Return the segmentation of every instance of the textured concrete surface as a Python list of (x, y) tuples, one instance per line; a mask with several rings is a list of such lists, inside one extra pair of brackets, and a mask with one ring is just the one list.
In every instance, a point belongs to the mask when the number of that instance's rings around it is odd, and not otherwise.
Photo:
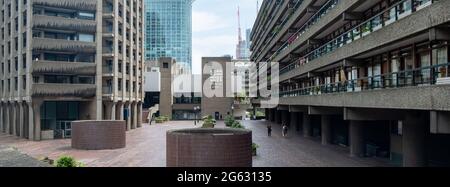
[[(55, 159), (63, 155), (73, 156), (78, 160), (91, 167), (105, 167), (109, 166), (122, 167), (166, 167), (166, 131), (173, 129), (191, 128), (194, 127), (193, 122), (176, 121), (178, 122), (171, 122), (160, 125), (145, 125), (141, 128), (127, 132), (127, 147), (123, 149), (113, 150), (85, 151), (72, 149), (70, 145), (70, 140), (55, 140), (49, 141), (33, 142), (2, 134), (0, 136), (0, 145), (6, 145), (18, 148), (19, 150), (36, 158), (47, 157), (51, 159)], [(300, 135), (289, 133), (287, 138), (281, 137), (281, 126), (273, 124), (273, 130), (272, 137), (267, 137), (267, 132), (266, 128), (267, 122), (263, 121), (245, 121), (244, 124), (249, 129), (253, 131), (253, 142), (259, 144), (258, 156), (253, 158), (253, 167), (330, 167), (334, 166), (359, 167), (386, 166), (386, 160), (376, 160), (368, 158), (350, 158), (348, 149), (335, 146), (322, 146), (319, 139), (305, 139)], [(223, 121), (217, 126), (224, 127)]]
[(27, 155), (20, 153), (17, 149), (1, 145), (0, 146), (0, 167), (50, 167), (50, 165), (35, 159)]
[(374, 90), (367, 90), (360, 92), (344, 92), (332, 94), (328, 94), (308, 96), (300, 96), (296, 97), (280, 98), (280, 105), (318, 106), (337, 107), (373, 108), (386, 109), (400, 109), (423, 110), (450, 111), (450, 100), (448, 99), (450, 95), (450, 85), (435, 85), (431, 86), (424, 86), (410, 87), (386, 89)]

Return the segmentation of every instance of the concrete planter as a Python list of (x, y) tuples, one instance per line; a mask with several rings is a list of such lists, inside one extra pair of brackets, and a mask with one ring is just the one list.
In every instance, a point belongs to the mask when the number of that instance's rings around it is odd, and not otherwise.
[(72, 123), (72, 148), (76, 149), (87, 150), (95, 150), (114, 149), (118, 149), (126, 147), (126, 125), (125, 121), (76, 121)]
[(250, 130), (234, 129), (198, 129), (190, 129), (167, 131), (167, 149), (166, 158), (168, 167), (252, 167), (252, 133)]

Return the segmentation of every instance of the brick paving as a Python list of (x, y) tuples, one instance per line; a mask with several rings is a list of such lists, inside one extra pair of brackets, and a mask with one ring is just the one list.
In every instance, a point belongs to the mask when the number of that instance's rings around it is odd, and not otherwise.
[[(142, 128), (127, 132), (127, 147), (122, 149), (114, 150), (89, 151), (77, 150), (72, 149), (70, 140), (55, 140), (36, 142), (21, 139), (4, 134), (0, 134), (0, 145), (4, 145), (17, 148), (21, 152), (36, 158), (48, 157), (52, 160), (64, 155), (72, 156), (86, 165), (90, 167), (165, 167), (166, 143), (166, 131), (174, 129), (190, 128), (194, 127), (193, 122), (181, 121), (176, 121), (163, 124), (151, 125), (146, 125)], [(367, 158), (353, 158), (348, 156), (348, 150), (335, 146), (322, 146), (318, 140), (310, 139), (306, 139), (296, 134), (291, 134), (286, 138), (281, 137), (281, 127), (278, 125), (273, 125), (273, 130), (272, 137), (267, 137), (266, 126), (268, 122), (262, 121), (244, 121), (244, 125), (253, 131), (253, 141), (259, 145), (258, 156), (253, 158), (253, 166), (258, 167), (328, 167), (341, 166), (348, 167), (387, 166), (386, 161)], [(224, 127), (223, 122), (219, 122), (219, 127)]]

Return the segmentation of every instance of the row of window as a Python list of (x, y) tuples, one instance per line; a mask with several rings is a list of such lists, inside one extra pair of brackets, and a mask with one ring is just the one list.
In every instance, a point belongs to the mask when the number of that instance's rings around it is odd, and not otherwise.
[[(19, 86), (19, 77), (15, 77), (12, 79), (1, 80), (1, 88), (0, 93), (9, 92), (12, 90), (12, 86), (14, 86), (14, 91), (16, 91), (17, 93)], [(23, 75), (22, 78), (22, 89), (25, 90), (27, 82), (26, 75)], [(13, 85), (11, 81), (15, 81), (13, 83)]]

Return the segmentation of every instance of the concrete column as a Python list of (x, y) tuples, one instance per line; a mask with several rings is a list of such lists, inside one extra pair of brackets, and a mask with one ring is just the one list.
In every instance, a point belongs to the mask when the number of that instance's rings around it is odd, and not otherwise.
[(276, 113), (275, 120), (277, 124), (281, 124), (282, 122), (282, 111), (278, 110), (276, 110)]
[(17, 105), (14, 101), (14, 104), (13, 102), (11, 106), (12, 114), (12, 118), (11, 122), (12, 128), (11, 127), (12, 131), (12, 135), (17, 136), (17, 123), (18, 125), (17, 118), (18, 114), (17, 113)]
[(34, 125), (34, 140), (36, 141), (40, 141), (41, 139), (41, 123), (40, 112), (41, 106), (43, 102), (44, 101), (33, 101), (32, 103), (33, 109), (32, 109)]
[(26, 105), (28, 109), (28, 139), (30, 140), (34, 140), (34, 116), (32, 103), (27, 103)]
[(0, 106), (0, 133), (4, 132), (4, 122), (3, 107), (3, 103), (1, 103)]
[(138, 128), (142, 127), (142, 121), (143, 123), (142, 118), (142, 114), (143, 116), (142, 112), (142, 108), (143, 106), (142, 102), (139, 102), (137, 106), (137, 117), (138, 115), (137, 120), (137, 126)]
[(311, 130), (312, 132), (311, 123), (311, 118), (307, 113), (303, 113), (303, 133), (304, 137), (308, 138), (309, 137), (311, 136)]
[(282, 124), (286, 124), (289, 125), (290, 123), (290, 116), (289, 111), (281, 111), (281, 118)]
[(270, 109), (270, 121), (272, 122), (276, 122), (276, 118), (275, 120), (276, 116), (276, 109)]
[(331, 117), (327, 115), (322, 115), (321, 118), (321, 131), (322, 145), (328, 145), (331, 141)]
[(361, 121), (350, 121), (349, 136), (350, 134), (349, 140), (350, 138), (350, 154), (352, 157), (363, 156), (364, 150), (363, 128), (363, 122)]
[(116, 120), (116, 104), (118, 103), (112, 103), (111, 110), (111, 120)]
[(289, 124), (291, 131), (296, 131), (294, 130), (298, 124), (299, 113), (295, 112), (290, 112), (290, 124)]
[(132, 116), (131, 121), (131, 127), (132, 129), (136, 129), (137, 127), (137, 104), (136, 102), (132, 102), (131, 105), (131, 116), (132, 114), (131, 118)]
[(6, 116), (5, 124), (6, 128), (5, 129), (5, 133), (9, 134), (11, 133), (10, 128), (11, 128), (10, 121), (10, 106), (8, 102), (5, 107), (6, 113), (5, 118)]
[(19, 105), (19, 136), (22, 138), (26, 137), (23, 135), (25, 134), (24, 131), (24, 120), (25, 122), (24, 110), (22, 102), (20, 102)]
[(128, 117), (127, 115), (125, 120), (126, 120), (127, 127), (127, 131), (130, 130), (131, 130), (131, 116), (130, 111), (131, 113), (130, 107), (130, 103), (126, 103), (125, 105), (124, 103), (124, 110), (125, 108), (128, 112)]
[(112, 117), (112, 113), (114, 113), (116, 112), (112, 110), (112, 106), (113, 104), (109, 102), (105, 102), (105, 109), (104, 113), (105, 111), (104, 117), (105, 115), (105, 120), (110, 120), (114, 119)]
[(426, 135), (427, 127), (426, 125), (427, 121), (423, 119), (420, 115), (408, 115), (405, 120), (403, 126), (403, 141), (402, 139), (403, 145), (403, 167), (422, 167), (426, 166), (426, 154), (425, 150), (426, 142)]
[(266, 121), (270, 121), (270, 109), (265, 109), (265, 117)]

